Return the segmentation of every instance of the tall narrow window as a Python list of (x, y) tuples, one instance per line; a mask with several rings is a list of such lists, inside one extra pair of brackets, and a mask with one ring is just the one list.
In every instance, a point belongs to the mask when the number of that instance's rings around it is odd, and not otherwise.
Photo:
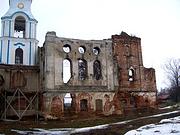
[(94, 77), (96, 80), (100, 80), (102, 76), (101, 71), (101, 64), (99, 60), (95, 60), (97, 61), (94, 61), (93, 67), (93, 71)]
[(134, 81), (135, 72), (133, 68), (131, 67), (128, 72), (130, 73), (128, 73), (129, 77), (129, 81), (131, 82)]
[(25, 38), (25, 30), (26, 24), (25, 26), (26, 23), (25, 18), (21, 16), (17, 16), (19, 17), (16, 17), (14, 27), (14, 37)]
[(15, 51), (15, 64), (23, 64), (23, 50), (21, 48), (17, 48)]
[(63, 62), (63, 81), (64, 83), (68, 83), (69, 79), (70, 81), (72, 68), (71, 61), (69, 59), (64, 59)]
[(80, 81), (81, 80), (85, 80), (87, 77), (87, 61), (83, 59), (79, 59), (78, 62), (79, 76)]

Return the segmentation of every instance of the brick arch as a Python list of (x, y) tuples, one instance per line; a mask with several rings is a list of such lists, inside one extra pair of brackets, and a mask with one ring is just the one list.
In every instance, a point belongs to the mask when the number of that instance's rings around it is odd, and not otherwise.
[(91, 109), (91, 104), (90, 104), (92, 100), (92, 96), (88, 93), (84, 92), (79, 94), (78, 93), (77, 100), (77, 110), (78, 112), (81, 111), (81, 101), (83, 101), (87, 100), (87, 109), (88, 107), (87, 111), (90, 111)]
[(56, 96), (52, 98), (51, 105), (51, 113), (52, 115), (57, 117), (61, 115), (63, 110), (62, 105), (63, 105), (60, 97), (58, 96)]

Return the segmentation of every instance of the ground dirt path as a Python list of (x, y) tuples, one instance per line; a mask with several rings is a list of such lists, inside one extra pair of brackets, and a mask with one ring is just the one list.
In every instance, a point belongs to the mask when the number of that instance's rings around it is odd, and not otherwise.
[[(98, 129), (94, 129), (87, 132), (78, 133), (72, 134), (75, 135), (123, 135), (130, 130), (139, 128), (140, 127), (144, 125), (155, 123), (157, 123), (162, 119), (172, 118), (173, 117), (180, 116), (180, 110), (175, 111), (166, 113), (165, 113), (154, 115), (142, 117), (136, 118), (131, 120), (123, 121), (115, 123), (109, 124), (106, 128)], [(103, 128), (103, 125), (102, 126)]]
[[(101, 116), (87, 116), (81, 117), (77, 116), (73, 118), (64, 118), (60, 120), (56, 121), (36, 121), (28, 120), (16, 122), (8, 122), (0, 121), (0, 134), (13, 135), (17, 133), (13, 132), (12, 133), (12, 129), (21, 130), (30, 130), (34, 128), (46, 129), (50, 129), (59, 128), (59, 129), (64, 128), (72, 128), (72, 130), (81, 131), (79, 132), (70, 132), (72, 131), (68, 132), (74, 135), (124, 135), (127, 131), (138, 128), (141, 126), (152, 123), (156, 123), (160, 121), (162, 119), (169, 118), (177, 116), (180, 116), (180, 110), (176, 109), (169, 109), (167, 110), (156, 110), (152, 112), (140, 113), (136, 113), (136, 115), (118, 116), (107, 116), (109, 117)], [(93, 130), (82, 130), (83, 127), (91, 127), (89, 128)], [(97, 125), (103, 125), (99, 130), (99, 126), (96, 128)]]

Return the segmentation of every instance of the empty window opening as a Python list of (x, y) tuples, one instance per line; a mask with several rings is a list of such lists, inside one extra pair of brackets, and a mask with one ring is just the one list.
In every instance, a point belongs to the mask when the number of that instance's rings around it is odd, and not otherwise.
[(21, 48), (17, 48), (15, 51), (15, 64), (23, 64), (23, 50)]
[(79, 75), (78, 73), (79, 77), (80, 80), (85, 80), (87, 77), (87, 61), (83, 59), (79, 59), (78, 62)]
[(130, 83), (131, 82), (135, 80), (134, 79), (135, 72), (133, 68), (130, 68), (128, 72), (129, 78)]
[(84, 54), (86, 50), (87, 49), (83, 46), (80, 46), (78, 49), (79, 53)]
[(72, 105), (72, 98), (70, 93), (66, 93), (65, 97), (64, 98), (64, 110), (68, 110), (71, 109)]
[(69, 53), (71, 50), (71, 49), (70, 45), (67, 44), (63, 46), (63, 50), (65, 53)]
[(82, 99), (81, 101), (80, 99), (80, 110), (83, 111), (88, 111), (88, 103), (86, 99)]
[(20, 16), (18, 16), (17, 18), (16, 16), (14, 27), (14, 37), (25, 38), (25, 32), (26, 22), (24, 17)]
[(94, 61), (93, 67), (93, 71), (94, 77), (96, 80), (100, 80), (102, 76), (101, 71), (101, 64), (99, 60), (95, 60), (97, 61)]
[(101, 99), (97, 99), (96, 102), (96, 111), (101, 112), (103, 111), (103, 104)]
[(64, 59), (63, 62), (63, 81), (64, 83), (68, 83), (68, 82), (71, 78), (72, 65), (70, 60), (68, 59)]
[(94, 47), (93, 49), (93, 53), (96, 55), (98, 55), (100, 53), (100, 49), (98, 47)]

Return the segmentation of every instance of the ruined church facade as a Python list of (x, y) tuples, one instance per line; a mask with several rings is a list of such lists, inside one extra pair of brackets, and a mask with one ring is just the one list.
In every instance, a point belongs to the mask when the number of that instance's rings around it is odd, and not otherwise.
[(123, 114), (129, 111), (140, 108), (152, 108), (156, 107), (156, 87), (155, 70), (152, 68), (145, 68), (143, 64), (141, 46), (141, 39), (137, 37), (128, 35), (127, 33), (123, 32), (119, 35), (112, 35), (111, 39), (99, 40), (84, 40), (58, 37), (55, 32), (47, 32), (44, 43), (42, 47), (38, 47), (38, 41), (36, 38), (36, 33), (37, 21), (33, 16), (31, 12), (31, 6), (32, 0), (9, 0), (10, 10), (1, 18), (2, 28), (0, 40), (0, 104), (0, 117), (3, 119), (7, 119), (16, 116), (16, 119), (21, 120), (24, 116), (37, 115), (52, 116), (58, 118), (66, 115), (68, 111), (71, 115), (83, 112), (91, 114), (102, 114), (106, 115), (117, 114)]
[(45, 110), (47, 110), (49, 114), (62, 115), (66, 109), (66, 98), (71, 98), (70, 106), (67, 107), (75, 113), (79, 113), (85, 111), (91, 113), (101, 113), (105, 115), (116, 114), (122, 114), (134, 109), (147, 107), (155, 107), (156, 103), (156, 89), (155, 70), (152, 68), (146, 68), (143, 66), (141, 46), (141, 39), (136, 37), (129, 36), (127, 33), (123, 32), (119, 35), (113, 35), (111, 39), (103, 40), (82, 40), (58, 37), (55, 32), (47, 32), (45, 42), (41, 50), (41, 66), (43, 69), (42, 76), (44, 79), (43, 87), (45, 92), (43, 96), (45, 100), (44, 104)]

